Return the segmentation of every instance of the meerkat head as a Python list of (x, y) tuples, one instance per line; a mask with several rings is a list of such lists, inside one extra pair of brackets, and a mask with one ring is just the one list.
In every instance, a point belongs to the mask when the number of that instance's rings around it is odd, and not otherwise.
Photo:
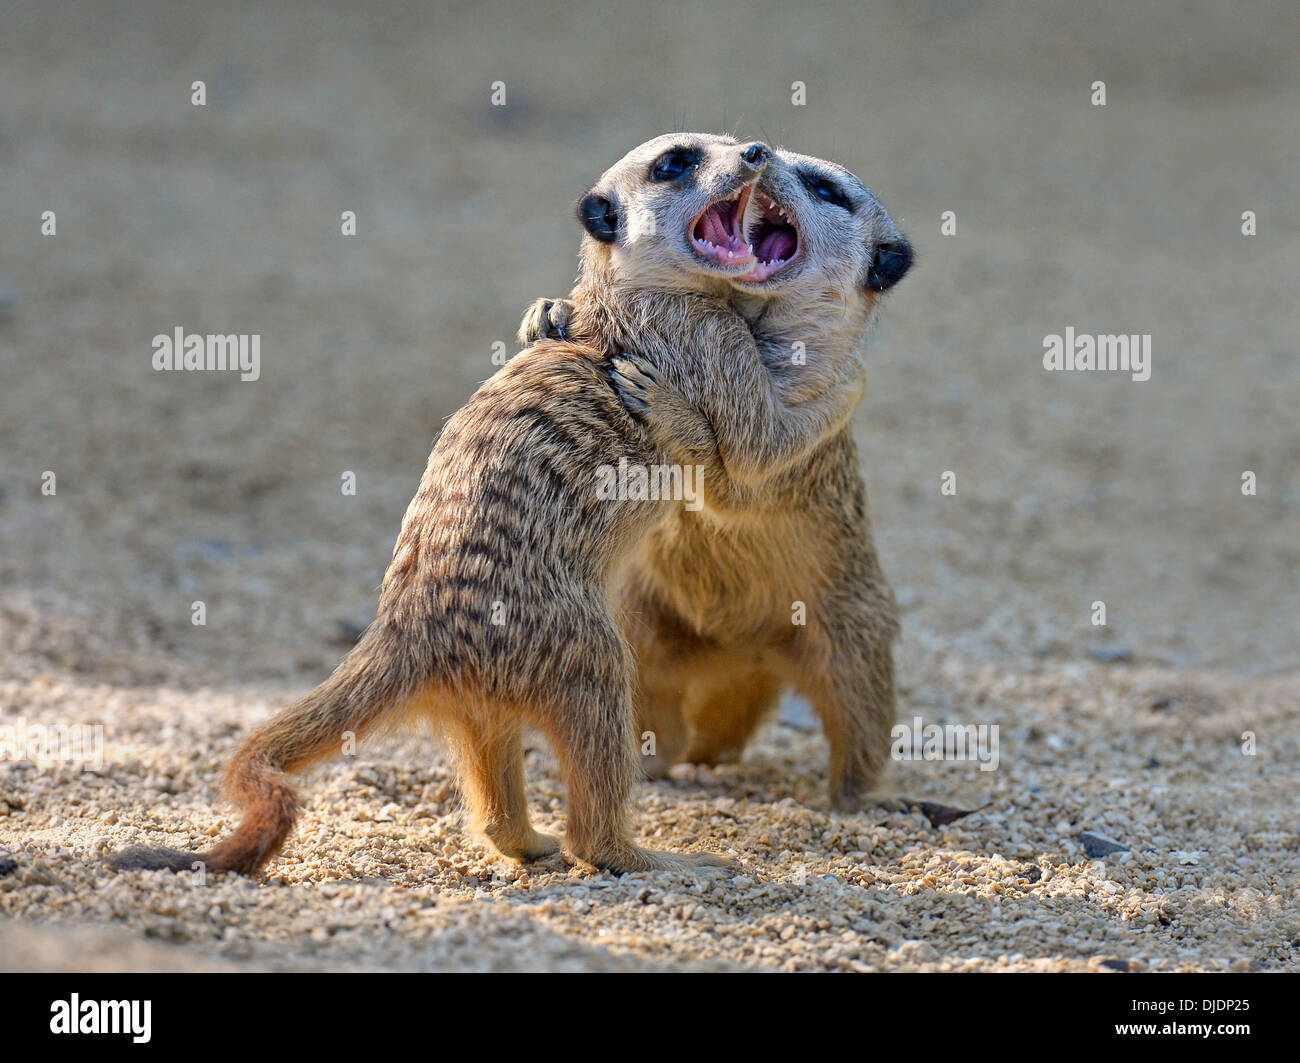
[(912, 265), (912, 249), (873, 194), (851, 172), (831, 162), (725, 136), (683, 133), (661, 136), (638, 146), (607, 171), (578, 204), (577, 214), (586, 232), (584, 258), (604, 264), (615, 276), (640, 285), (693, 289), (715, 293), (731, 289), (762, 298), (834, 293), (840, 298), (870, 301), (896, 283)]

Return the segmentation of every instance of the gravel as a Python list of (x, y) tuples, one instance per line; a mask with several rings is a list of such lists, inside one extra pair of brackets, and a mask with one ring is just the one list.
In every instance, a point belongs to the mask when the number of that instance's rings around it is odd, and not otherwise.
[[(1291, 288), (1300, 269), (1291, 149), (1277, 134), (1294, 116), (1292, 4), (1133, 6), (1099, 19), (1065, 0), (1025, 5), (779, 5), (683, 12), (636, 0), (527, 5), (492, 23), (479, 11), (227, 4), (7, 4), (0, 44), (0, 224), (7, 259), (0, 282), (0, 725), (102, 727), (102, 766), (0, 761), (0, 966), (13, 969), (886, 970), (1297, 970), (1300, 850), (1294, 811), (1300, 786), (1300, 390)], [(570, 203), (614, 157), (647, 136), (680, 127), (731, 128), (844, 162), (864, 176), (918, 247), (918, 266), (892, 296), (869, 350), (870, 388), (856, 421), (884, 565), (903, 605), (902, 717), (1000, 727), (997, 770), (955, 760), (897, 763), (900, 810), (828, 811), (825, 745), (805, 706), (790, 702), (738, 766), (678, 771), (636, 794), (638, 836), (657, 847), (734, 851), (743, 869), (731, 877), (584, 874), (553, 861), (517, 868), (467, 836), (452, 775), (429, 735), (375, 741), (304, 779), (301, 828), (262, 880), (106, 871), (105, 854), (141, 841), (199, 848), (232, 826), (216, 788), (221, 767), (247, 729), (321, 680), (369, 617), (397, 527), (441, 421), (464, 402), (531, 299), (568, 290), (578, 235)], [(1042, 338), (1065, 328), (1153, 334), (1153, 377), (1144, 383), (1042, 372)], [(262, 335), (258, 382), (152, 371), (150, 337), (177, 328)], [(564, 802), (549, 751), (529, 753), (529, 797), (543, 829), (561, 828)], [(781, 71), (754, 68), (774, 39), (784, 42)], [(193, 80), (208, 80), (209, 107), (189, 105)], [(808, 107), (790, 107), (791, 79), (807, 83)], [(340, 211), (357, 211), (358, 236), (339, 234)], [(488, 104), (496, 78), (508, 83), (509, 107)], [(1095, 79), (1109, 82), (1106, 108), (1088, 102)], [(39, 234), (43, 211), (58, 211), (58, 236)], [(1242, 470), (1258, 473), (1258, 495), (1241, 495)], [(1258, 213), (1258, 235), (1239, 234), (1244, 210)]]
[[(1246, 758), (1236, 738), (1248, 713), (1255, 727), (1274, 729), (1294, 713), (1295, 685), (1200, 676), (1197, 689), (1220, 710), (1180, 717), (1144, 708), (1174, 677), (1160, 670), (1087, 668), (1080, 681), (932, 661), (912, 697), (971, 699), (1003, 723), (1001, 766), (994, 774), (952, 761), (900, 764), (895, 781), (900, 792), (984, 810), (936, 830), (921, 812), (831, 813), (823, 802), (825, 748), (818, 735), (770, 724), (745, 762), (712, 770), (678, 767), (666, 781), (645, 784), (636, 803), (640, 838), (660, 848), (719, 848), (739, 856), (742, 872), (721, 878), (666, 874), (615, 876), (571, 870), (559, 858), (522, 868), (499, 859), (464, 831), (458, 797), (438, 745), (427, 735), (394, 736), (316, 771), (304, 783), (306, 808), (299, 831), (263, 880), (157, 872), (111, 873), (104, 855), (134, 841), (196, 847), (230, 828), (232, 817), (215, 795), (216, 776), (238, 735), (288, 697), (250, 689), (107, 688), (41, 673), (0, 685), (6, 717), (21, 708), (29, 724), (63, 722), (70, 706), (100, 707), (106, 761), (100, 771), (10, 763), (0, 766), (0, 834), (12, 841), (16, 870), (0, 878), (0, 912), (16, 924), (5, 931), (6, 966), (53, 966), (85, 929), (107, 927), (168, 950), (95, 948), (95, 966), (511, 970), (723, 969), (832, 970), (1091, 970), (1103, 966), (1151, 970), (1297, 969), (1300, 965), (1295, 899), (1300, 843), (1291, 818), (1300, 751), (1294, 736)], [(551, 756), (540, 746), (528, 754), (531, 803), (543, 830), (562, 826), (562, 792)], [(1099, 858), (1083, 825), (1100, 823), (1131, 840), (1132, 848)], [(1069, 747), (1058, 752), (1045, 738), (1068, 727)], [(1145, 766), (1153, 753), (1167, 768)]]

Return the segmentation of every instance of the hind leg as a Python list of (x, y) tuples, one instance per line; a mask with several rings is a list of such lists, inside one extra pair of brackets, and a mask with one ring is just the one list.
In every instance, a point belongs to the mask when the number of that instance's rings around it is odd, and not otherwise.
[(684, 759), (691, 763), (711, 765), (738, 761), (745, 747), (763, 720), (775, 705), (783, 684), (782, 678), (771, 670), (729, 658), (720, 659), (706, 673), (698, 677), (686, 710), (691, 737)]
[(474, 829), (487, 838), (504, 857), (523, 862), (539, 860), (560, 850), (560, 839), (534, 830), (529, 820), (523, 768), (523, 751), (520, 721), (501, 712), (499, 719), (465, 718), (452, 723), (449, 728), (460, 771), (461, 785), (469, 808)]
[(680, 854), (639, 848), (630, 839), (628, 799), (640, 772), (633, 723), (631, 655), (610, 616), (595, 616), (561, 643), (582, 650), (570, 653), (564, 682), (550, 687), (559, 693), (537, 707), (535, 721), (548, 736), (559, 759), (566, 789), (567, 807), (565, 849), (573, 861), (621, 873), (659, 869), (679, 870), (736, 866), (729, 858), (709, 853)]
[[(680, 761), (709, 764), (736, 760), (766, 714), (774, 706), (783, 681), (772, 666), (778, 663), (753, 650), (737, 652), (702, 638), (652, 594), (631, 585), (622, 590), (621, 607), (628, 618), (627, 631), (637, 662), (637, 721), (646, 772), (652, 779), (663, 775), (671, 765)], [(648, 733), (654, 737), (654, 755), (647, 754), (644, 745)]]
[(664, 777), (672, 765), (682, 760), (690, 739), (690, 730), (684, 714), (685, 701), (698, 667), (700, 654), (709, 652), (706, 644), (673, 615), (652, 595), (633, 584), (620, 589), (620, 612), (625, 618), (625, 628), (636, 662), (635, 677), (636, 732), (643, 773), (651, 780)]
[(681, 665), (664, 662), (649, 668), (642, 667), (637, 678), (636, 705), (636, 735), (641, 771), (647, 778), (656, 779), (664, 777), (671, 766), (681, 760), (688, 741), (687, 726), (682, 714), (682, 692), (686, 679), (686, 671)]
[(895, 685), (892, 641), (897, 630), (892, 611), (892, 597), (873, 598), (864, 602), (860, 591), (855, 597), (819, 611), (820, 633), (809, 633), (820, 645), (799, 663), (804, 666), (796, 681), (797, 689), (808, 697), (822, 722), (830, 747), (830, 804), (835, 809), (852, 810), (875, 798), (888, 758), (895, 715)]

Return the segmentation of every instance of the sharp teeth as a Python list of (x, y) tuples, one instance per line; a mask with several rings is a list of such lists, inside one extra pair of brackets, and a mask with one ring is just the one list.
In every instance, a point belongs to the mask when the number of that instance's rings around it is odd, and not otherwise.
[(764, 201), (767, 197), (761, 194), (751, 195), (746, 205), (744, 215), (741, 220), (741, 237), (746, 243), (752, 253), (751, 233), (755, 226), (763, 220), (765, 215)]

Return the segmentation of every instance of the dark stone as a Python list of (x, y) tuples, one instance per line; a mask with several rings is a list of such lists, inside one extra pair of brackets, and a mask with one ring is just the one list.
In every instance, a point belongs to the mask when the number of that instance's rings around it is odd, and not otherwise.
[(1090, 831), (1083, 831), (1076, 835), (1076, 839), (1082, 844), (1086, 854), (1091, 859), (1099, 859), (1115, 853), (1129, 851), (1129, 847), (1121, 842), (1102, 834)]

